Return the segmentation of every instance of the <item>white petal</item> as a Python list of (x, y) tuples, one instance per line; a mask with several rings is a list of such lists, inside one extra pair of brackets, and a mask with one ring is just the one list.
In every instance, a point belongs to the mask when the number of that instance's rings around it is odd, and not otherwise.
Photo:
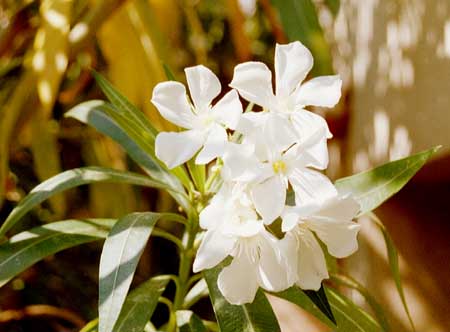
[(277, 97), (289, 96), (295, 89), (306, 77), (313, 65), (313, 58), (310, 51), (298, 41), (297, 41), (284, 45), (277, 44), (275, 51), (275, 62), (276, 84), (276, 93)]
[(239, 120), (236, 130), (240, 133), (247, 135), (251, 135), (254, 131), (263, 127), (269, 117), (270, 112), (248, 112), (242, 114)]
[(350, 221), (355, 218), (361, 208), (357, 201), (350, 196), (342, 197), (335, 196), (328, 200), (319, 211), (314, 214), (323, 218), (341, 221)]
[(219, 101), (215, 105), (212, 109), (213, 115), (219, 122), (227, 126), (227, 128), (234, 130), (237, 126), (241, 115), (243, 111), (241, 102), (240, 102), (238, 94), (235, 90), (231, 90)]
[(279, 114), (270, 112), (266, 121), (262, 135), (255, 140), (261, 144), (263, 144), (274, 153), (279, 155), (298, 140), (295, 129), (289, 119), (289, 117), (284, 114)]
[(265, 224), (270, 224), (278, 217), (279, 217), (285, 205), (286, 195), (286, 187), (282, 180), (281, 176), (276, 175), (259, 184), (254, 185), (251, 190), (251, 195), (256, 209), (263, 219)]
[(311, 170), (307, 168), (300, 169), (295, 169), (289, 177), (289, 181), (291, 184), (295, 193), (295, 199), (296, 205), (313, 204), (319, 202), (323, 202), (337, 195), (337, 191), (331, 181), (326, 176), (319, 172)]
[(227, 142), (228, 138), (226, 131), (222, 126), (218, 124), (211, 125), (211, 127), (206, 138), (203, 148), (197, 156), (195, 163), (198, 164), (206, 164), (218, 157), (220, 157), (224, 154), (226, 142)]
[[(272, 112), (264, 112), (266, 115), (262, 118), (253, 119), (252, 117), (246, 118), (248, 117), (243, 116), (244, 119), (240, 122), (240, 127), (245, 127), (243, 143), (251, 144), (255, 146), (255, 154), (260, 162), (278, 160), (284, 151), (298, 140), (298, 137), (294, 128), (287, 114), (283, 114)], [(256, 120), (257, 125), (249, 123), (254, 120)]]
[(256, 158), (254, 154), (254, 145), (250, 144), (241, 144), (229, 143), (226, 147), (223, 159), (224, 164), (222, 168), (222, 176), (225, 180), (230, 181), (250, 182), (260, 178), (262, 171), (260, 164), (261, 164)]
[(320, 211), (322, 204), (315, 202), (311, 202), (307, 204), (303, 204), (299, 206), (285, 206), (285, 207), (281, 216), (282, 218), (282, 232), (288, 232), (293, 229), (296, 225), (305, 224), (305, 220), (316, 214), (316, 212)]
[(328, 125), (326, 121), (323, 117), (311, 112), (304, 110), (299, 110), (291, 113), (291, 120), (300, 140), (300, 144), (305, 144), (309, 146), (311, 141), (316, 141), (323, 136), (327, 138), (331, 138), (333, 136), (329, 130)]
[(318, 138), (315, 142), (309, 142), (309, 145), (303, 144), (297, 144), (291, 147), (285, 154), (285, 155), (288, 160), (292, 160), (292, 165), (299, 168), (304, 167), (310, 167), (321, 170), (328, 168), (329, 157), (328, 159), (327, 138), (324, 136)]
[(211, 268), (215, 266), (225, 259), (232, 251), (236, 242), (236, 238), (230, 236), (226, 236), (216, 230), (211, 231), (207, 231), (199, 248), (195, 259), (193, 265), (193, 272), (196, 273), (202, 270)]
[(312, 233), (306, 229), (302, 229), (302, 235), (298, 237), (299, 241), (298, 279), (296, 283), (300, 288), (305, 289), (317, 290), (320, 288), (322, 280), (329, 277), (325, 259), (322, 249)]
[(290, 278), (284, 261), (282, 261), (279, 245), (279, 241), (269, 233), (266, 230), (260, 244), (260, 257), (258, 273), (258, 277), (259, 285), (267, 291), (280, 292), (290, 287), (293, 283)]
[(304, 149), (304, 153), (308, 156), (311, 161), (306, 165), (322, 170), (328, 168), (329, 158), (327, 146), (327, 138), (323, 135), (319, 140)]
[(233, 79), (230, 86), (238, 90), (239, 94), (245, 99), (258, 105), (267, 108), (269, 108), (274, 98), (271, 80), (272, 75), (268, 67), (264, 64), (260, 62), (247, 62), (235, 66)]
[(162, 116), (167, 120), (183, 128), (192, 129), (196, 120), (195, 116), (192, 112), (186, 94), (186, 90), (184, 85), (178, 82), (169, 81), (167, 82), (163, 82), (156, 85), (153, 91), (152, 100), (151, 100)]
[(225, 207), (227, 196), (226, 198), (222, 191), (225, 186), (223, 186), (219, 192), (215, 194), (209, 203), (201, 212), (199, 216), (199, 220), (201, 228), (206, 229), (214, 229), (218, 228), (223, 221), (225, 214)]
[(333, 107), (337, 104), (341, 96), (342, 81), (338, 75), (333, 75), (331, 76), (323, 76), (314, 78), (303, 84), (300, 87), (296, 93), (296, 104), (302, 106), (313, 105), (311, 106)]
[(220, 93), (221, 89), (221, 85), (219, 80), (215, 74), (211, 70), (206, 67), (202, 65), (197, 65), (197, 66), (186, 68), (185, 72), (191, 96), (196, 109), (201, 110), (210, 105), (212, 100)]
[(204, 135), (202, 132), (195, 130), (187, 130), (189, 131), (177, 132), (162, 132), (157, 135), (155, 142), (155, 153), (158, 158), (166, 164), (169, 169), (171, 169), (182, 164), (192, 158), (202, 145), (204, 141)]
[(255, 263), (251, 261), (245, 253), (233, 258), (232, 263), (224, 268), (220, 273), (217, 281), (219, 290), (228, 302), (236, 305), (240, 305), (253, 302), (258, 289), (257, 276), (257, 267)]
[(321, 240), (326, 245), (329, 252), (332, 256), (339, 258), (344, 258), (354, 253), (358, 248), (357, 235), (361, 225), (351, 221), (341, 222), (326, 220), (321, 220), (314, 218), (314, 220), (308, 221), (309, 228), (314, 231)]
[(293, 211), (292, 207), (288, 206), (287, 205), (281, 215), (282, 219), (282, 232), (288, 232), (290, 231), (298, 225), (299, 221), (299, 215)]
[(284, 238), (280, 240), (279, 245), (282, 260), (283, 260), (286, 271), (288, 281), (289, 285), (295, 283), (298, 279), (298, 268), (299, 244), (296, 238), (291, 231), (285, 234)]
[(264, 230), (264, 226), (261, 220), (257, 220), (256, 214), (249, 219), (246, 219), (245, 216), (241, 216), (238, 214), (234, 215), (231, 215), (225, 223), (223, 224), (222, 231), (224, 234), (228, 234), (242, 238), (249, 238), (254, 236), (258, 234)]
[(357, 234), (361, 226), (351, 221), (357, 214), (359, 210), (359, 205), (355, 200), (350, 197), (339, 199), (336, 198), (328, 201), (321, 210), (316, 212), (308, 221), (308, 225), (326, 245), (330, 254), (338, 258), (348, 257), (358, 249)]

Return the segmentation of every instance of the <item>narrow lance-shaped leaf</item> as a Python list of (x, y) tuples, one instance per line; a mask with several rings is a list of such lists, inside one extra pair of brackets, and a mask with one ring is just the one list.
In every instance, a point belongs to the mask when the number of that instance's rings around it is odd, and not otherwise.
[(84, 220), (68, 220), (56, 222), (42, 226), (36, 227), (32, 229), (18, 234), (14, 236), (6, 242), (0, 245), (0, 287), (4, 285), (11, 279), (31, 266), (46, 257), (68, 248), (105, 238), (113, 225), (117, 221), (114, 219), (88, 219)]
[(168, 64), (164, 63), (163, 64), (163, 68), (166, 76), (168, 80), (173, 81), (175, 81), (176, 80), (174, 75)]
[[(138, 137), (145, 137), (151, 147), (151, 156), (155, 159), (154, 146), (155, 138), (158, 132), (146, 117), (142, 111), (141, 111), (130, 102), (105, 78), (100, 74), (94, 71), (92, 71), (97, 83), (109, 100), (115, 107), (106, 110), (111, 117), (123, 128), (128, 127), (128, 132), (135, 129), (138, 133)], [(180, 179), (185, 186), (188, 186), (189, 178), (183, 167), (177, 167), (169, 172), (171, 172)]]
[(327, 298), (322, 284), (320, 288), (318, 291), (309, 290), (305, 290), (304, 292), (316, 305), (321, 311), (323, 313), (336, 325), (336, 321), (331, 310), (330, 305)]
[(208, 296), (209, 294), (208, 287), (206, 283), (205, 279), (202, 278), (192, 287), (186, 295), (184, 300), (183, 307), (184, 308), (189, 308), (202, 298)]
[(196, 314), (189, 310), (178, 310), (180, 311), (176, 311), (176, 317), (177, 325), (179, 329), (180, 332), (206, 332), (207, 330), (202, 321)]
[(400, 160), (387, 163), (374, 169), (351, 176), (337, 180), (335, 184), (340, 194), (344, 195), (351, 193), (353, 197), (357, 200), (361, 207), (360, 214), (361, 215), (373, 210), (401, 189), (440, 147), (436, 147), (431, 149)]
[(193, 159), (192, 159), (187, 162), (187, 164), (188, 168), (195, 185), (198, 190), (202, 193), (205, 191), (205, 184), (206, 172), (205, 165), (197, 165)]
[(151, 137), (153, 141), (158, 132), (151, 124), (142, 112), (135, 106), (124, 96), (116, 89), (113, 86), (109, 81), (96, 71), (91, 71), (98, 85), (103, 92), (111, 103), (116, 106), (117, 111), (124, 116), (132, 119), (135, 124), (146, 131)]
[(288, 301), (298, 306), (311, 314), (327, 325), (332, 328), (336, 328), (336, 326), (332, 320), (325, 314), (307, 294), (297, 286), (294, 286), (284, 291), (277, 293), (273, 293), (273, 295)]
[(233, 305), (227, 302), (220, 292), (217, 285), (217, 279), (222, 267), (220, 265), (203, 273), (208, 286), (211, 300), (218, 323), (221, 332), (233, 332), (237, 331), (248, 332), (279, 332), (280, 328), (271, 306), (264, 293), (260, 288), (253, 303), (242, 305)]
[(124, 303), (118, 319), (114, 327), (114, 332), (142, 332), (144, 329), (146, 324), (150, 319), (158, 303), (159, 298), (165, 289), (170, 280), (169, 276), (162, 275), (153, 278), (141, 284), (129, 293)]
[(120, 219), (114, 226), (108, 236), (103, 247), (100, 261), (99, 274), (99, 332), (111, 332), (118, 318), (130, 286), (136, 267), (156, 221), (160, 218), (159, 214), (148, 212), (143, 213), (132, 213)]
[(5, 235), (8, 230), (16, 223), (28, 212), (54, 194), (85, 184), (97, 182), (117, 182), (159, 188), (167, 188), (167, 185), (159, 181), (153, 180), (145, 176), (139, 174), (100, 167), (86, 167), (66, 171), (55, 176), (43, 182), (37, 186), (14, 208), (5, 221), (0, 229), (0, 238)]
[(330, 49), (320, 25), (316, 9), (312, 0), (272, 0), (273, 5), (278, 11), (283, 28), (290, 41), (299, 40), (307, 46), (311, 51), (315, 60), (313, 71), (313, 75), (328, 75), (333, 73), (332, 59)]
[[(101, 100), (92, 100), (79, 104), (66, 113), (65, 116), (74, 118), (81, 122), (88, 124), (104, 134), (110, 137), (122, 146), (132, 159), (142, 167), (145, 172), (149, 174), (152, 178), (157, 179), (165, 183), (175, 191), (184, 191), (183, 187), (177, 178), (162, 168), (160, 164), (152, 157), (153, 151), (153, 147), (145, 138), (145, 136), (135, 135), (131, 137), (129, 132), (123, 128), (114, 120), (109, 115), (113, 106)], [(175, 200), (185, 209), (189, 209), (189, 203), (183, 195), (171, 193)]]
[(355, 280), (349, 276), (344, 275), (335, 273), (331, 275), (331, 280), (338, 285), (342, 285), (343, 286), (348, 287), (357, 291), (361, 294), (372, 309), (376, 317), (378, 322), (381, 326), (385, 332), (390, 331), (389, 323), (387, 319), (384, 311), (381, 305), (370, 293), (365, 287)]
[(98, 332), (98, 318), (95, 319), (87, 323), (79, 332)]
[(303, 309), (310, 313), (337, 332), (379, 332), (383, 331), (380, 325), (368, 314), (349, 300), (332, 289), (328, 287), (325, 287), (325, 293), (337, 324), (335, 324), (331, 321), (306, 294), (306, 293), (296, 286), (294, 286), (285, 291), (272, 294), (297, 305)]
[(387, 253), (390, 270), (396, 286), (397, 291), (400, 297), (405, 311), (408, 317), (412, 330), (415, 331), (415, 326), (411, 316), (404, 292), (401, 280), (397, 250), (393, 241), (386, 229), (382, 223), (379, 219), (374, 213), (370, 213), (370, 216), (380, 230), (383, 236), (386, 246)]
[(336, 332), (379, 332), (383, 331), (382, 327), (378, 323), (373, 317), (335, 290), (331, 288), (326, 288), (326, 294), (337, 322)]

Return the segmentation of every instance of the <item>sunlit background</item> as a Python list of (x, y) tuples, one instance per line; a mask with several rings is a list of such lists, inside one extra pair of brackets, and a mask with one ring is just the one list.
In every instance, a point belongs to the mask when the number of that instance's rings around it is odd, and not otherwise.
[[(22, 197), (41, 181), (64, 170), (85, 165), (96, 165), (137, 170), (135, 166), (112, 140), (73, 120), (64, 118), (64, 113), (78, 102), (103, 97), (91, 75), (91, 68), (101, 72), (161, 129), (172, 128), (158, 114), (150, 102), (152, 87), (166, 79), (168, 67), (180, 81), (184, 81), (183, 67), (204, 63), (218, 75), (224, 87), (231, 81), (234, 65), (249, 60), (261, 60), (272, 66), (275, 43), (299, 40), (310, 48), (316, 60), (311, 76), (339, 73), (344, 83), (341, 103), (332, 110), (314, 109), (327, 118), (334, 137), (329, 143), (330, 159), (329, 176), (335, 179), (439, 145), (439, 153), (401, 192), (376, 211), (392, 236), (401, 256), (400, 264), (406, 295), (417, 331), (450, 332), (450, 2), (446, 0), (335, 0), (127, 0), (1, 0), (0, 6), (0, 221), (6, 216)], [(0, 290), (0, 331), (75, 331), (96, 315), (99, 244), (94, 244), (65, 251), (37, 264)], [(135, 210), (166, 210), (176, 208), (169, 197), (161, 193), (115, 184), (95, 184), (57, 196), (26, 218), (18, 228), (58, 219), (76, 217), (118, 217)], [(409, 323), (389, 272), (384, 241), (374, 225), (361, 217), (360, 250), (343, 264), (359, 282), (366, 286), (383, 306), (395, 332), (410, 331)], [(307, 314), (278, 299), (272, 299), (284, 332), (329, 331)], [(164, 258), (173, 256), (161, 241), (153, 240), (143, 257), (135, 278), (137, 282), (158, 271), (172, 271), (177, 264)], [(360, 305), (366, 305), (358, 292), (347, 290), (350, 297)]]

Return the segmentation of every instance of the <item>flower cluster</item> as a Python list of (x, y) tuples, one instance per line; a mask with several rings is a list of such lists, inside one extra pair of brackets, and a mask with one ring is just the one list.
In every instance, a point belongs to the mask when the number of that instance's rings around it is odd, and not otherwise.
[[(352, 254), (357, 248), (358, 225), (352, 221), (360, 207), (351, 197), (340, 196), (331, 181), (320, 172), (328, 167), (327, 139), (331, 137), (326, 121), (321, 117), (305, 109), (306, 105), (333, 107), (340, 99), (341, 81), (339, 76), (321, 76), (302, 83), (313, 66), (313, 58), (308, 49), (298, 41), (285, 45), (275, 45), (275, 94), (272, 87), (272, 73), (265, 64), (258, 62), (246, 62), (235, 67), (233, 79), (230, 85), (233, 89), (212, 106), (212, 102), (222, 90), (218, 78), (206, 67), (199, 65), (185, 70), (192, 103), (183, 84), (171, 81), (158, 84), (154, 89), (152, 101), (164, 118), (187, 130), (179, 132), (162, 132), (156, 138), (156, 155), (170, 168), (178, 166), (195, 156), (195, 164), (206, 164), (217, 158), (222, 159), (221, 187), (200, 214), (200, 226), (206, 230), (194, 263), (194, 272), (212, 268), (231, 255), (233, 261), (219, 273), (218, 287), (229, 303), (238, 304), (252, 302), (259, 287), (272, 292), (281, 291), (295, 284), (304, 289), (317, 290), (328, 275), (324, 254), (318, 240), (322, 241), (331, 255), (341, 258)], [(269, 226), (279, 217), (282, 221), (283, 238), (279, 239), (270, 232)], [(239, 96), (262, 108), (261, 112), (243, 112)], [(290, 188), (295, 195), (295, 204), (286, 206), (286, 195)], [(227, 130), (235, 131), (232, 135)]]

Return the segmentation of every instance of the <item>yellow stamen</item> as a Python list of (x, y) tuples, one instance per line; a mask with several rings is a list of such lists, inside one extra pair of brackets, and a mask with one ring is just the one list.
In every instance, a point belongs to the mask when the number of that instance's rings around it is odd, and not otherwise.
[(286, 170), (286, 165), (284, 161), (280, 160), (275, 162), (272, 164), (273, 169), (275, 173), (284, 173)]

